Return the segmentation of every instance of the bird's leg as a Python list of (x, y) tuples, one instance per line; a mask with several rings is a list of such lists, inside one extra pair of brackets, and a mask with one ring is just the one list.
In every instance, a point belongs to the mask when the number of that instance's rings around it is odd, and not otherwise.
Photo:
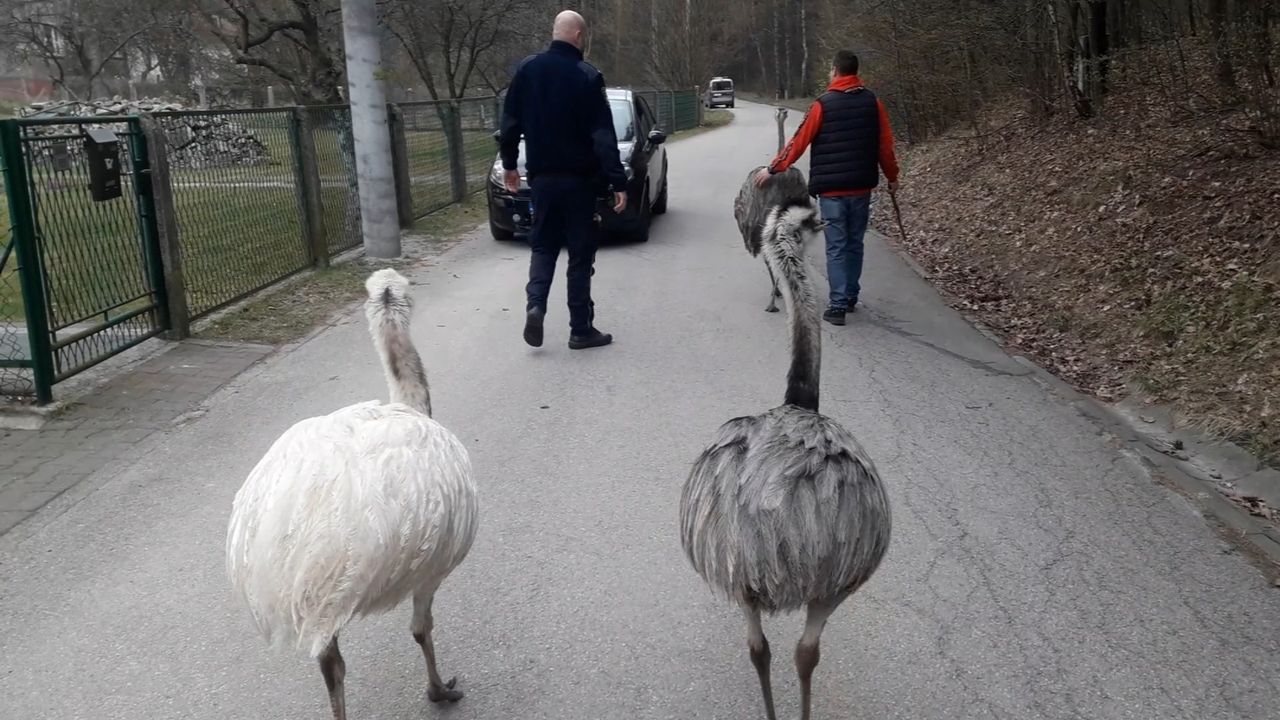
[(813, 672), (819, 662), (820, 656), (819, 641), (827, 620), (838, 606), (840, 601), (834, 602), (812, 602), (808, 605), (805, 629), (796, 647), (795, 660), (801, 685), (802, 707), (801, 720), (810, 720), (811, 710), (811, 680)]
[(334, 720), (346, 720), (344, 687), (345, 669), (345, 663), (339, 651), (336, 635), (318, 659), (321, 671), (327, 687)]
[(767, 262), (766, 266), (771, 282), (771, 291), (769, 304), (766, 308), (766, 312), (779, 312), (776, 302), (777, 298), (781, 297), (781, 293), (778, 287), (777, 280)]
[(759, 608), (748, 607), (744, 609), (748, 626), (748, 646), (751, 660), (757, 672), (761, 688), (768, 720), (776, 720), (776, 714), (771, 685), (770, 674), (771, 653), (767, 639), (764, 635)]
[(412, 633), (415, 640), (421, 647), (426, 661), (429, 679), (428, 698), (433, 702), (440, 702), (444, 701), (455, 702), (463, 698), (463, 692), (455, 689), (456, 677), (452, 678), (446, 682), (442, 682), (441, 677), (438, 671), (432, 635), (433, 623), (432, 609), (433, 593), (420, 593), (414, 595), (414, 609), (412, 627)]

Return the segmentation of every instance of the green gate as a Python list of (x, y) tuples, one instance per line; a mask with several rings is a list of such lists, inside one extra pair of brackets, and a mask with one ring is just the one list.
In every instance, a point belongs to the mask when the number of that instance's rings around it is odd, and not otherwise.
[(162, 332), (168, 325), (146, 140), (137, 117), (109, 117), (0, 120), (0, 145), (10, 226), (7, 238), (0, 234), (0, 394), (30, 396), (44, 404), (52, 399), (52, 385)]

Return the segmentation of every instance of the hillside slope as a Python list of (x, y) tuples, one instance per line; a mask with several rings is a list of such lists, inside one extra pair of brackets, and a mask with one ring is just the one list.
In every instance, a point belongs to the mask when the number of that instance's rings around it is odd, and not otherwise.
[[(988, 117), (987, 126), (1000, 128), (975, 139), (968, 129), (904, 152), (904, 183), (900, 198), (909, 239), (906, 247), (958, 307), (997, 331), (1007, 342), (1081, 389), (1108, 400), (1134, 392), (1179, 408), (1182, 418), (1274, 460), (1280, 449), (1280, 159), (1280, 151), (1262, 146), (1243, 111), (1194, 110), (1195, 93), (1120, 87), (1108, 98), (1104, 116), (1086, 121), (1063, 117), (1037, 123), (1012, 105)], [(898, 237), (887, 198), (876, 206), (876, 224), (887, 236)]]

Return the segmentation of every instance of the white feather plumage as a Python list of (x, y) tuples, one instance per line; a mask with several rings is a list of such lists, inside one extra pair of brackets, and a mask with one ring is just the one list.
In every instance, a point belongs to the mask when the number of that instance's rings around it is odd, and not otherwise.
[[(425, 374), (407, 331), (412, 304), (406, 280), (393, 270), (382, 270), (369, 278), (367, 311), (371, 331), (385, 367), (394, 403), (366, 402), (298, 422), (277, 439), (237, 493), (227, 535), (227, 569), (234, 588), (245, 601), (260, 631), (274, 644), (295, 646), (318, 658), (330, 651), (337, 657), (336, 636), (351, 618), (391, 610), (411, 595), (425, 607), (425, 619), (415, 616), (414, 633), (430, 632), (430, 600), (435, 591), (468, 554), (478, 526), (478, 505), (468, 452), (455, 436), (431, 417)], [(429, 665), (434, 665), (434, 651), (424, 646)]]
[(228, 571), (262, 632), (270, 641), (297, 646), (317, 657), (350, 618), (390, 610), (418, 590), (433, 591), (467, 554), (478, 523), (469, 457), (460, 442), (437, 422), (405, 406), (368, 402), (297, 423), (275, 442), (237, 495), (228, 538)]

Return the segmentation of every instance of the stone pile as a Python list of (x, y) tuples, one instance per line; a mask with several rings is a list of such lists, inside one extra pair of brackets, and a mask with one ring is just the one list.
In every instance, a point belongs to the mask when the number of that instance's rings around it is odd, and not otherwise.
[(155, 99), (124, 100), (119, 95), (109, 100), (54, 102), (36, 102), (18, 110), (21, 117), (84, 117), (140, 114), (147, 113), (181, 111), (185, 109), (181, 104)]
[[(196, 169), (262, 165), (271, 162), (270, 150), (251, 129), (235, 120), (239, 116), (200, 112), (185, 114), (188, 110), (182, 104), (156, 99), (123, 100), (118, 96), (105, 101), (37, 102), (19, 110), (20, 116), (26, 118), (84, 118), (162, 113), (158, 118), (165, 131), (169, 152), (170, 165), (175, 168)], [(67, 132), (66, 126), (29, 126), (28, 135), (61, 135)], [(78, 156), (77, 143), (71, 143), (67, 150)], [(123, 128), (113, 125), (110, 129), (120, 132)], [(103, 127), (105, 123), (85, 127)]]
[(266, 164), (271, 160), (267, 146), (245, 127), (229, 120), (227, 116), (212, 115), (166, 116), (162, 121), (170, 148), (169, 159), (171, 167), (195, 169), (240, 166), (254, 166)]

